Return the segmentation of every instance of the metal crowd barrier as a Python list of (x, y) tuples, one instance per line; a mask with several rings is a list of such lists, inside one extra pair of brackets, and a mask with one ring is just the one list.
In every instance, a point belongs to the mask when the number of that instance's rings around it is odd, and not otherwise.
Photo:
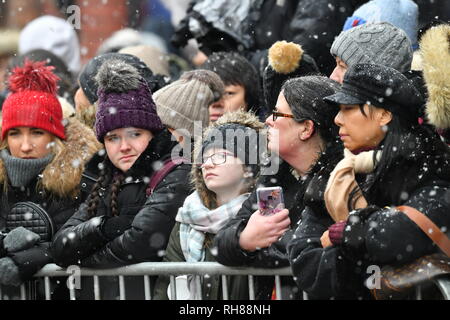
[[(109, 269), (98, 269), (80, 268), (77, 266), (73, 266), (66, 269), (53, 264), (49, 264), (43, 267), (39, 272), (35, 274), (35, 278), (43, 278), (45, 291), (45, 300), (51, 300), (50, 278), (55, 277), (69, 277), (68, 283), (71, 283), (74, 277), (93, 277), (94, 300), (101, 300), (99, 277), (106, 276), (111, 276), (118, 277), (119, 281), (119, 300), (126, 300), (126, 295), (125, 276), (142, 276), (144, 285), (144, 295), (146, 300), (152, 300), (151, 293), (150, 276), (156, 276), (161, 275), (170, 276), (171, 292), (171, 296), (176, 298), (177, 293), (175, 283), (175, 277), (179, 275), (194, 275), (199, 281), (202, 276), (220, 275), (222, 283), (222, 293), (224, 301), (229, 299), (227, 280), (228, 276), (244, 275), (248, 277), (249, 299), (255, 300), (254, 279), (255, 276), (275, 276), (275, 287), (277, 300), (283, 300), (280, 276), (293, 276), (290, 267), (274, 269), (270, 269), (239, 267), (228, 267), (215, 262), (201, 262), (197, 263), (175, 262), (147, 262), (132, 265)], [(438, 289), (445, 300), (450, 300), (450, 277), (439, 277), (431, 280)], [(28, 300), (27, 286), (24, 283), (20, 288), (20, 300)], [(415, 299), (422, 300), (422, 287), (417, 285)], [(75, 301), (75, 286), (69, 286), (70, 299)], [(308, 300), (307, 294), (303, 291), (303, 299)], [(2, 293), (0, 287), (0, 299), (2, 299)], [(200, 291), (202, 286), (197, 286)]]

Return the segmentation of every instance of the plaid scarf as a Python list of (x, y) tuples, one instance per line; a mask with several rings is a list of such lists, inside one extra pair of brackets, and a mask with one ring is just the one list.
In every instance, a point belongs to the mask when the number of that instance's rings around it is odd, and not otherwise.
[(185, 199), (183, 206), (179, 209), (176, 217), (176, 221), (181, 222), (180, 229), (180, 243), (186, 262), (197, 262), (204, 261), (205, 257), (204, 242), (206, 233), (216, 234), (229, 220), (235, 216), (240, 209), (243, 203), (248, 198), (249, 193), (243, 194), (237, 197), (225, 204), (215, 209), (211, 210), (204, 206), (196, 190)]
[[(233, 199), (227, 203), (213, 210), (206, 208), (203, 204), (199, 196), (197, 190), (185, 199), (183, 206), (179, 209), (176, 217), (176, 221), (180, 222), (180, 243), (186, 262), (200, 262), (205, 260), (205, 251), (204, 244), (206, 233), (216, 234), (229, 220), (235, 216), (240, 209), (243, 203), (248, 198), (249, 193), (243, 194)], [(189, 300), (201, 300), (202, 298), (199, 294), (199, 290), (200, 285), (199, 278), (194, 279), (193, 275), (188, 275), (187, 280), (187, 285), (189, 293)]]

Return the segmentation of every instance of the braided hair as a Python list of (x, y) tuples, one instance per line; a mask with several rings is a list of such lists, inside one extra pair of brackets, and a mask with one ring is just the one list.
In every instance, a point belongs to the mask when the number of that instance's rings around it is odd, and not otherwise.
[(97, 211), (97, 207), (100, 201), (100, 189), (106, 189), (110, 180), (113, 179), (113, 183), (111, 185), (111, 198), (110, 203), (112, 216), (119, 216), (118, 204), (117, 200), (120, 186), (124, 179), (124, 176), (121, 174), (117, 174), (113, 175), (112, 166), (108, 157), (105, 157), (104, 161), (100, 165), (100, 175), (96, 183), (93, 188), (88, 200), (88, 214), (90, 218), (94, 217)]

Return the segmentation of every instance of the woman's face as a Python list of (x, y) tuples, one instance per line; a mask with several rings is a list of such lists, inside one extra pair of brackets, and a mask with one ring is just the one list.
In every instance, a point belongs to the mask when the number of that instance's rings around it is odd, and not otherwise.
[(24, 159), (38, 159), (46, 157), (52, 151), (51, 147), (55, 137), (50, 133), (42, 129), (29, 127), (16, 127), (9, 130), (6, 137), (9, 150), (13, 157)]
[(107, 133), (104, 140), (106, 151), (111, 162), (119, 169), (124, 172), (131, 168), (134, 163), (145, 149), (146, 149), (150, 141), (153, 137), (153, 135), (149, 130), (132, 127), (125, 128), (121, 128), (113, 130)]
[(371, 149), (379, 145), (386, 135), (387, 124), (391, 121), (392, 117), (391, 113), (385, 109), (373, 107), (372, 108), (365, 104), (363, 109), (366, 115), (361, 112), (359, 105), (339, 105), (340, 110), (335, 118), (335, 123), (340, 127), (339, 132), (340, 137), (343, 142), (344, 147), (352, 151)]
[[(296, 122), (293, 118), (285, 117), (279, 117), (273, 122), (273, 115), (269, 115), (265, 122), (269, 126), (268, 135), (268, 149), (277, 153), (282, 157), (287, 154), (292, 153), (292, 150), (296, 150), (301, 141), (299, 138), (299, 131), (304, 124)], [(292, 111), (285, 98), (283, 92), (279, 94), (275, 109), (276, 112), (292, 115)]]
[(236, 157), (230, 152), (224, 149), (216, 148), (210, 148), (204, 153), (201, 167), (203, 179), (207, 188), (216, 194), (221, 194), (219, 193), (242, 188), (244, 180), (244, 168), (243, 163), (240, 159)]
[(226, 85), (223, 97), (219, 101), (212, 103), (209, 107), (210, 123), (214, 122), (226, 112), (232, 112), (241, 109), (247, 110), (247, 105), (245, 99), (245, 88), (240, 85)]
[(336, 66), (329, 78), (338, 82), (342, 84), (343, 82), (344, 76), (347, 71), (348, 67), (346, 63), (342, 61), (339, 57), (336, 57)]

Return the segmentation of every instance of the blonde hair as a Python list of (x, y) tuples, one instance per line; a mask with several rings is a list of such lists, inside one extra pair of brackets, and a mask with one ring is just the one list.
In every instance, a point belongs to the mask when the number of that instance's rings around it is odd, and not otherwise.
[[(51, 134), (53, 138), (52, 142), (48, 145), (51, 151), (54, 155), (54, 157), (58, 157), (63, 150), (65, 146), (60, 138), (52, 134)], [(0, 141), (0, 152), (3, 150), (9, 150), (8, 142), (6, 138)], [(8, 182), (7, 184), (4, 180), (3, 187), (3, 191), (7, 193), (8, 187)], [(40, 180), (36, 187), (38, 189), (42, 189), (42, 186)]]

